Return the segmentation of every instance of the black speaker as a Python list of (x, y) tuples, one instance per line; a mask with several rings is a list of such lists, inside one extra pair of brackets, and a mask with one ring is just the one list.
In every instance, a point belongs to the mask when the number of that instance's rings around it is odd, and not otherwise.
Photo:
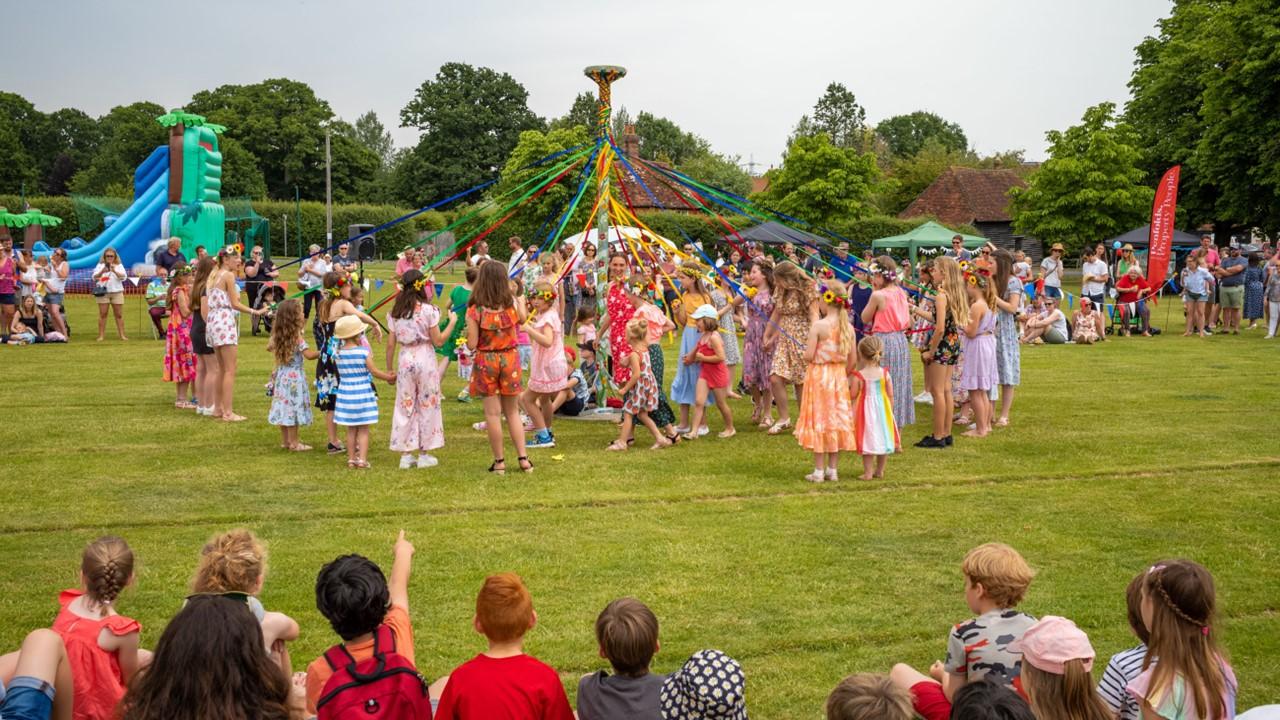
[(375, 260), (377, 253), (376, 235), (364, 236), (357, 240), (356, 238), (376, 226), (365, 224), (348, 225), (348, 234), (351, 256), (359, 260)]

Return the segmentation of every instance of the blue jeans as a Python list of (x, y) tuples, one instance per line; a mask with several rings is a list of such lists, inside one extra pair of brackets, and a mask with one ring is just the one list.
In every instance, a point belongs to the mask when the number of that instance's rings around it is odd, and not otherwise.
[(0, 716), (7, 720), (50, 720), (54, 693), (54, 688), (46, 682), (37, 678), (25, 676), (18, 676), (13, 679), (7, 688), (0, 682)]

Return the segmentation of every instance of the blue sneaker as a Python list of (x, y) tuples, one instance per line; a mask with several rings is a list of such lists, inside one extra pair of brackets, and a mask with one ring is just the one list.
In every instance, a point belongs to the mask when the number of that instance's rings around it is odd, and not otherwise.
[(550, 433), (544, 429), (533, 437), (532, 441), (527, 443), (526, 446), (531, 449), (544, 448), (553, 448), (557, 445)]

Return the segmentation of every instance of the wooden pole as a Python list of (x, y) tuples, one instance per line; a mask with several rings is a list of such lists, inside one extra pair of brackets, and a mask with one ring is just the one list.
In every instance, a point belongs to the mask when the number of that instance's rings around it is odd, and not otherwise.
[(332, 198), (331, 175), (331, 154), (330, 131), (326, 130), (325, 139), (325, 173), (326, 195), (326, 232), (327, 246), (333, 244), (332, 217)]

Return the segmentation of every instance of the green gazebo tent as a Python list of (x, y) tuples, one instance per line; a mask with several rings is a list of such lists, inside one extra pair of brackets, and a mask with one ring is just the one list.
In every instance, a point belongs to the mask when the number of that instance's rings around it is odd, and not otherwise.
[[(950, 248), (952, 238), (958, 233), (938, 223), (929, 221), (904, 234), (879, 239), (872, 241), (872, 251), (901, 250), (905, 249), (913, 267), (918, 265), (918, 251), (922, 248)], [(965, 249), (977, 249), (989, 241), (984, 237), (962, 234)]]

